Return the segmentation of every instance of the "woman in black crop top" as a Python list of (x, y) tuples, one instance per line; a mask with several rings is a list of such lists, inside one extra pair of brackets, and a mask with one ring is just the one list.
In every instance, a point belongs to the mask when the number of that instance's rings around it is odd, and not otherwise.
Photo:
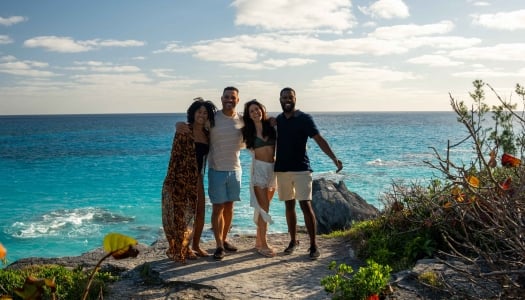
[[(167, 174), (163, 183), (162, 196), (162, 218), (164, 231), (169, 244), (169, 248), (166, 253), (168, 257), (176, 261), (184, 262), (186, 258), (194, 259), (198, 256), (204, 257), (209, 255), (206, 251), (202, 250), (199, 245), (205, 218), (205, 200), (202, 176), (207, 154), (209, 150), (209, 128), (214, 126), (214, 116), (217, 109), (212, 102), (197, 98), (190, 106), (187, 111), (187, 120), (191, 129), (189, 133), (176, 132), (173, 143)], [(191, 238), (192, 249), (189, 248)]]
[(250, 184), (250, 204), (254, 209), (254, 221), (257, 225), (257, 229), (255, 247), (260, 254), (269, 257), (275, 256), (275, 251), (268, 245), (266, 236), (267, 232), (268, 223), (272, 223), (271, 217), (268, 213), (271, 200), (273, 197), (276, 187), (276, 179), (273, 171), (274, 163), (276, 136), (276, 132), (269, 122), (264, 105), (255, 100), (251, 100), (245, 104), (243, 116), (244, 126), (242, 130), (244, 142), (252, 155), (252, 162)]

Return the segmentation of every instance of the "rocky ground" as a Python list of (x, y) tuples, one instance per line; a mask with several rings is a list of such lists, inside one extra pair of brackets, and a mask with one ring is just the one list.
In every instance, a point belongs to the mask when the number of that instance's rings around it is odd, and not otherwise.
[[(326, 267), (333, 261), (350, 265), (356, 270), (364, 263), (355, 258), (348, 242), (343, 239), (319, 237), (318, 241), (321, 251), (321, 258), (313, 261), (308, 258), (308, 235), (301, 231), (298, 235), (301, 245), (292, 255), (285, 255), (283, 251), (289, 243), (288, 234), (271, 234), (268, 239), (278, 253), (276, 257), (268, 258), (261, 255), (254, 250), (254, 236), (235, 236), (230, 239), (239, 248), (238, 252), (230, 253), (221, 261), (215, 261), (212, 257), (189, 260), (184, 264), (173, 262), (164, 255), (168, 245), (165, 240), (161, 240), (150, 246), (138, 245), (140, 252), (137, 258), (118, 260), (110, 258), (105, 261), (103, 268), (120, 274), (120, 280), (110, 285), (109, 290), (103, 299), (146, 299), (150, 300), (165, 299), (330, 299), (331, 295), (324, 291), (319, 281), (324, 277), (334, 273)], [(416, 275), (412, 270), (394, 274), (391, 292), (386, 299), (451, 299), (446, 295), (438, 293), (417, 283)], [(102, 249), (97, 249), (78, 257), (68, 257), (47, 259), (33, 258), (19, 260), (10, 266), (14, 268), (32, 264), (52, 263), (74, 267), (80, 265), (91, 267), (105, 254)], [(211, 254), (214, 250), (214, 242), (208, 242), (201, 245)]]

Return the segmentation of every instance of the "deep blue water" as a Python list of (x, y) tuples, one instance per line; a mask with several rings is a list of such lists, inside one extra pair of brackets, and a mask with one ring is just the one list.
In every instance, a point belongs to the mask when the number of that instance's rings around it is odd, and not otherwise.
[[(185, 120), (185, 114), (114, 114), (108, 115), (12, 116), (0, 116), (0, 241), (8, 250), (8, 260), (12, 262), (19, 258), (34, 256), (45, 257), (78, 255), (101, 245), (103, 237), (109, 232), (119, 232), (132, 236), (142, 243), (150, 244), (161, 235), (161, 189), (169, 159), (175, 122)], [(444, 153), (448, 139), (454, 144), (467, 134), (452, 112), (352, 112), (348, 113), (313, 113), (314, 118), (321, 132), (345, 167), (340, 174), (334, 174), (335, 166), (313, 141), (309, 141), (308, 148), (315, 176), (324, 176), (336, 180), (344, 180), (348, 188), (364, 198), (371, 204), (381, 208), (380, 196), (389, 190), (393, 181), (424, 182), (438, 175), (422, 161), (433, 160), (431, 146)], [(253, 233), (252, 210), (249, 206), (248, 186), (249, 154), (243, 149), (241, 156), (244, 174), (241, 203), (236, 204), (233, 228), (233, 233)], [(270, 211), (276, 223), (270, 226), (271, 232), (286, 232), (284, 205), (275, 198)], [(204, 239), (211, 239), (210, 223), (211, 207), (208, 201)], [(472, 150), (466, 147), (454, 149), (456, 157), (468, 158)], [(303, 220), (299, 212), (299, 224)]]

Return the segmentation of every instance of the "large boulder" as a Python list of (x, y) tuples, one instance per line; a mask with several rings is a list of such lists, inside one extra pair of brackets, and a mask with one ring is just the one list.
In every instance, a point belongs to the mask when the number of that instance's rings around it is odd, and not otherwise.
[(337, 185), (334, 181), (323, 178), (313, 180), (313, 198), (312, 205), (316, 215), (317, 225), (317, 234), (326, 234), (338, 230), (344, 230), (350, 228), (354, 221), (360, 221), (374, 218), (378, 216), (379, 210), (375, 207), (369, 204), (361, 197), (357, 194), (348, 190), (343, 181), (340, 181)]

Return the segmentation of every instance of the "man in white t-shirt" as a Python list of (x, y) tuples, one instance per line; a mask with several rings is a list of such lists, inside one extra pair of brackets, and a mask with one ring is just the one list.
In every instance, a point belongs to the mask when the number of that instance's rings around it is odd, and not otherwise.
[[(237, 247), (227, 241), (227, 235), (231, 226), (233, 218), (233, 203), (240, 200), (240, 192), (242, 171), (240, 161), (240, 151), (244, 146), (241, 130), (243, 126), (242, 117), (234, 110), (239, 101), (239, 91), (236, 87), (230, 86), (224, 89), (221, 97), (222, 109), (216, 112), (215, 117), (215, 124), (210, 130), (210, 149), (208, 155), (208, 195), (212, 204), (212, 209), (211, 224), (213, 229), (216, 242), (216, 250), (213, 255), (215, 260), (223, 260), (226, 251), (232, 252), (237, 251)], [(176, 125), (178, 131), (184, 131), (189, 130), (186, 123), (178, 122)]]
[(222, 109), (216, 112), (215, 117), (215, 126), (210, 129), (210, 150), (208, 156), (208, 193), (213, 209), (211, 219), (213, 229), (217, 248), (214, 254), (215, 260), (223, 260), (226, 251), (237, 251), (236, 247), (227, 241), (227, 235), (231, 226), (233, 217), (233, 203), (240, 200), (240, 192), (242, 171), (239, 158), (240, 154), (240, 150), (243, 146), (243, 142), (241, 130), (243, 126), (242, 117), (234, 110), (239, 101), (239, 92), (237, 88), (233, 87), (226, 87), (221, 98)]

